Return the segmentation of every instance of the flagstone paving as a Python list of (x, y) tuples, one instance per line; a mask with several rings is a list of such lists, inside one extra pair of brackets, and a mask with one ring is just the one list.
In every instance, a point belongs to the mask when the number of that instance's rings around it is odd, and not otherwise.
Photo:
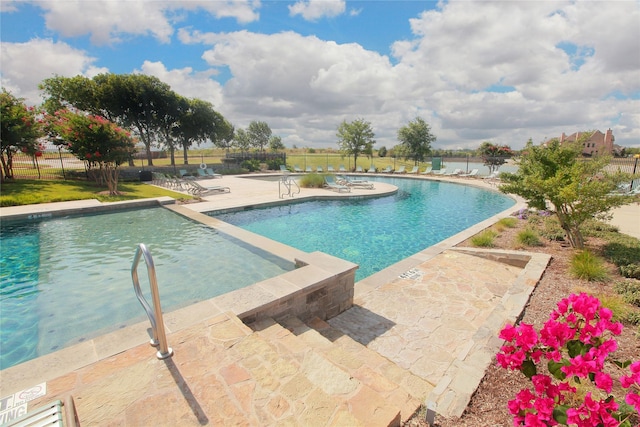
[[(399, 425), (426, 401), (442, 415), (461, 415), (499, 345), (496, 332), (507, 322), (513, 322), (522, 311), (549, 260), (547, 255), (516, 252), (451, 248), (451, 241), (430, 248), (374, 277), (356, 284), (354, 307), (331, 319), (308, 319), (304, 322), (297, 318), (263, 319), (246, 326), (232, 313), (215, 314), (187, 327), (169, 333), (167, 338), (175, 353), (170, 359), (158, 360), (152, 347), (142, 344), (54, 377), (47, 381), (47, 394), (29, 403), (30, 408), (69, 395), (73, 396), (81, 425), (119, 426), (159, 425), (334, 426), (376, 426)], [(0, 371), (2, 393), (15, 392)]]

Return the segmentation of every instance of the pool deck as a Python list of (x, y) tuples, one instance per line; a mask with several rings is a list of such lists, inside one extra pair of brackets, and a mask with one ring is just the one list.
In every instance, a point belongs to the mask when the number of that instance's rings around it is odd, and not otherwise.
[[(245, 326), (231, 307), (206, 302), (164, 315), (174, 356), (160, 361), (148, 343), (148, 321), (0, 372), (0, 396), (4, 397), (46, 382), (46, 394), (28, 403), (28, 410), (66, 396), (73, 396), (80, 425), (152, 425), (347, 426), (400, 425), (423, 403), (444, 415), (459, 416), (467, 405), (500, 344), (496, 334), (506, 322), (512, 322), (520, 315), (549, 260), (549, 256), (518, 251), (481, 250), (454, 246), (525, 205), (518, 199), (515, 206), (355, 284), (354, 307), (327, 321), (316, 319), (302, 323), (298, 318), (267, 319)], [(232, 192), (205, 197), (205, 202), (183, 205), (194, 213), (279, 203), (278, 182), (227, 176), (202, 184), (229, 186)], [(394, 191), (395, 187), (376, 182), (374, 190), (355, 189), (350, 193), (338, 193), (325, 189), (305, 189), (285, 201), (324, 197), (372, 196)], [(1, 215), (40, 215), (52, 208), (65, 212), (78, 206), (100, 206), (99, 201), (84, 201), (27, 207), (1, 208)], [(633, 204), (627, 215), (613, 215), (622, 222), (621, 231), (637, 228), (640, 205)], [(494, 189), (496, 184), (480, 179), (442, 178), (438, 178)], [(275, 250), (297, 252), (275, 244)]]

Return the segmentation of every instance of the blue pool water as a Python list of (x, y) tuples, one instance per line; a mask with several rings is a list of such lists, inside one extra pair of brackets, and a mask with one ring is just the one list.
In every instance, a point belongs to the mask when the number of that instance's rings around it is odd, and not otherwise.
[(383, 177), (367, 177), (368, 180), (388, 182), (399, 188), (398, 194), (372, 199), (313, 201), (274, 207), (254, 209), (223, 214), (209, 213), (218, 219), (307, 252), (321, 251), (359, 264), (355, 280), (360, 280), (457, 233), (514, 205), (514, 200), (499, 193), (463, 185), (426, 180)]
[[(136, 247), (144, 242), (154, 258), (163, 311), (168, 311), (216, 296), (292, 270), (293, 264), (254, 248), (215, 230), (192, 221), (164, 208), (152, 208), (132, 211), (27, 222), (3, 221), (0, 231), (0, 370), (138, 321), (145, 320), (146, 316), (134, 293), (130, 271)], [(138, 269), (140, 282), (146, 298), (151, 301), (146, 265), (142, 261)]]

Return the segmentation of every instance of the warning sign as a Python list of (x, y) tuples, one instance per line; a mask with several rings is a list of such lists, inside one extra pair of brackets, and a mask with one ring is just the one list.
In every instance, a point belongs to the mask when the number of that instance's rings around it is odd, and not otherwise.
[(42, 383), (40, 384), (25, 390), (23, 390), (8, 396), (0, 398), (0, 424), (4, 424), (17, 418), (23, 415), (27, 412), (27, 402), (45, 395), (46, 393), (46, 383)]

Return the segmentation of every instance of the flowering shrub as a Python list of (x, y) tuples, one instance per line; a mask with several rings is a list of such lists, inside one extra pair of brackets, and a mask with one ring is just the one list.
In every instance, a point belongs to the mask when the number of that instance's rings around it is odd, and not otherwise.
[(135, 150), (133, 141), (129, 132), (119, 127), (103, 117), (72, 112), (68, 110), (61, 110), (46, 119), (51, 133), (60, 137), (63, 145), (75, 156), (79, 159), (85, 161), (90, 169), (97, 169), (97, 180), (99, 184), (104, 184), (108, 187), (110, 195), (117, 195), (118, 167), (131, 158)]
[(32, 107), (28, 107), (21, 98), (17, 98), (3, 88), (0, 92), (0, 162), (2, 166), (0, 173), (0, 179), (9, 178), (13, 178), (13, 155), (20, 151), (34, 156), (38, 151), (38, 140), (43, 134), (41, 126), (37, 119), (38, 112)]
[[(514, 426), (538, 426), (575, 425), (579, 427), (608, 426), (631, 426), (632, 416), (637, 419), (640, 408), (640, 362), (612, 362), (620, 369), (630, 368), (630, 375), (622, 375), (619, 379), (620, 385), (628, 391), (623, 402), (618, 402), (611, 394), (614, 384), (613, 377), (604, 371), (605, 362), (610, 354), (617, 349), (617, 342), (611, 337), (620, 335), (623, 326), (619, 323), (611, 321), (613, 312), (603, 307), (598, 299), (583, 293), (578, 295), (573, 294), (560, 301), (548, 320), (539, 332), (531, 325), (522, 322), (519, 326), (506, 325), (500, 333), (500, 337), (506, 341), (497, 355), (498, 364), (505, 369), (519, 370), (532, 382), (533, 390), (524, 389), (517, 393), (515, 399), (508, 402), (508, 409), (514, 417)], [(587, 379), (595, 385), (595, 389), (586, 393), (583, 399), (576, 399), (577, 385)], [(538, 367), (543, 360), (547, 361), (549, 375), (539, 372)]]
[(483, 142), (478, 150), (479, 155), (481, 156), (485, 165), (489, 167), (491, 173), (498, 170), (499, 167), (505, 163), (507, 159), (511, 158), (514, 154), (512, 149), (506, 145), (498, 145), (487, 142)]

